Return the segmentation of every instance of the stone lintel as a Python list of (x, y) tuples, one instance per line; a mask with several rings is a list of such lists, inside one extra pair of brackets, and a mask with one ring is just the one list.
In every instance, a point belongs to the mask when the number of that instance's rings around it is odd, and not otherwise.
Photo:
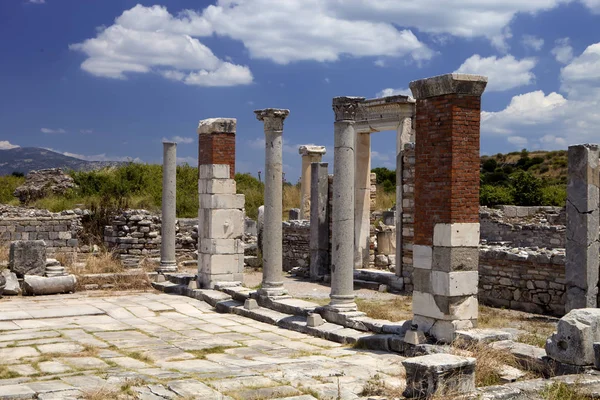
[(339, 97), (334, 97), (332, 103), (333, 110), (335, 115), (335, 121), (355, 121), (359, 109), (360, 103), (366, 101), (364, 97), (341, 96)]
[(231, 133), (235, 134), (236, 130), (237, 118), (208, 118), (200, 121), (197, 130), (197, 134), (210, 134)]
[(299, 147), (299, 154), (303, 156), (323, 155), (326, 154), (326, 147), (324, 146), (308, 145), (303, 145)]
[(486, 88), (488, 78), (484, 76), (468, 74), (452, 73), (419, 80), (410, 82), (409, 86), (415, 99), (423, 99), (450, 94), (460, 94), (476, 96), (481, 96)]

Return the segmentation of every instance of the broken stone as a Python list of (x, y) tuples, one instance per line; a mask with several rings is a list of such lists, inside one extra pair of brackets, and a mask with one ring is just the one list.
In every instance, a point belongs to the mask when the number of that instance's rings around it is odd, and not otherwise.
[(244, 303), (244, 309), (248, 310), (252, 310), (257, 309), (260, 307), (255, 299), (249, 299), (251, 298), (247, 299), (246, 299)]
[(27, 275), (36, 275), (41, 276), (44, 274), (46, 265), (46, 243), (42, 240), (37, 240), (29, 241), (22, 240), (12, 242), (10, 246), (9, 259), (9, 269), (20, 277)]
[(475, 358), (457, 356), (446, 354), (434, 354), (425, 356), (416, 357), (404, 360), (402, 363), (406, 370), (406, 388), (403, 395), (409, 398), (429, 398), (436, 394), (441, 395), (458, 395), (472, 393), (475, 389)]
[(593, 365), (595, 361), (594, 348), (593, 346), (594, 342), (600, 342), (600, 309), (590, 308), (585, 308), (581, 309), (575, 309), (571, 311), (559, 320), (557, 327), (557, 331), (547, 340), (545, 348), (548, 356), (553, 359), (559, 362), (574, 365)]
[(3, 270), (0, 276), (0, 286), (3, 286), (2, 282), (4, 282), (4, 288), (3, 295), (18, 295), (21, 291), (20, 287), (19, 282), (16, 275), (8, 270)]
[(27, 295), (45, 295), (74, 292), (77, 281), (74, 275), (51, 277), (43, 277), (26, 275), (23, 284), (23, 292)]
[(17, 188), (14, 192), (14, 196), (19, 198), (21, 203), (26, 204), (52, 194), (59, 195), (64, 195), (69, 189), (77, 187), (72, 177), (66, 174), (59, 168), (51, 168), (33, 171), (27, 174), (25, 183)]
[(321, 315), (316, 313), (311, 313), (307, 318), (307, 326), (311, 327), (315, 327), (323, 325), (324, 323), (323, 319)]

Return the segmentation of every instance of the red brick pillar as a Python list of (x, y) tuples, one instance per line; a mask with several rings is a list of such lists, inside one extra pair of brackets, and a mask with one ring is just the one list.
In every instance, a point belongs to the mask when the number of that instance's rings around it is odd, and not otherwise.
[(235, 147), (236, 119), (232, 118), (212, 118), (200, 121), (197, 132), (199, 136), (198, 166), (208, 164), (226, 164), (230, 166), (230, 178), (233, 179), (235, 175)]
[(476, 327), (478, 312), (477, 290), (478, 283), (480, 133), (480, 99), (487, 83), (487, 78), (482, 76), (459, 74), (448, 74), (409, 83), (416, 101), (415, 192), (414, 240), (413, 251), (414, 262), (413, 323), (418, 324), (419, 329), (430, 333), (440, 341), (450, 342), (454, 339), (455, 331)]

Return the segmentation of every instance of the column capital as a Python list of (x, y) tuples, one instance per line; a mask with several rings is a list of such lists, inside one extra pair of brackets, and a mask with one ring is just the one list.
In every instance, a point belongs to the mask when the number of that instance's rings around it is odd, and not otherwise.
[(210, 134), (231, 133), (235, 134), (236, 130), (237, 118), (210, 118), (208, 119), (200, 120), (199, 125), (197, 129), (197, 134)]
[(283, 131), (283, 123), (286, 117), (289, 115), (290, 111), (286, 109), (266, 108), (268, 109), (255, 110), (254, 112), (256, 115), (257, 119), (264, 122), (264, 131)]
[(357, 112), (358, 112), (359, 104), (365, 101), (365, 97), (353, 97), (344, 96), (340, 97), (334, 97), (332, 102), (332, 106), (335, 116), (335, 122), (344, 121), (355, 121)]
[(481, 96), (486, 88), (488, 78), (484, 76), (468, 74), (452, 73), (419, 80), (410, 82), (409, 86), (415, 99), (422, 99), (450, 94), (460, 94), (476, 96)]
[(307, 145), (303, 145), (299, 147), (299, 154), (304, 157), (305, 156), (322, 155), (326, 154), (326, 147), (324, 146)]

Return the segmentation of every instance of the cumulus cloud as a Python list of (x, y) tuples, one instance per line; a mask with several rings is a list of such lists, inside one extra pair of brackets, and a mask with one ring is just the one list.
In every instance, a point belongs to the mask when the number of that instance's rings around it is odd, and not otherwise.
[(396, 89), (392, 88), (385, 88), (376, 94), (376, 97), (382, 97), (393, 96), (397, 95), (412, 96), (410, 89), (400, 88)]
[(533, 147), (552, 149), (563, 149), (570, 144), (586, 142), (597, 142), (597, 128), (600, 124), (600, 42), (589, 46), (561, 70), (561, 91), (565, 95), (554, 92), (547, 94), (541, 91), (526, 93), (513, 97), (509, 105), (503, 110), (495, 112), (482, 112), (482, 131), (484, 135), (500, 135), (525, 137)]
[(138, 4), (118, 17), (112, 26), (99, 30), (96, 37), (69, 46), (70, 49), (85, 53), (88, 57), (81, 65), (82, 69), (96, 76), (117, 79), (126, 79), (128, 73), (157, 73), (166, 78), (179, 81), (189, 85), (208, 86), (228, 86), (248, 84), (252, 82), (252, 75), (248, 67), (220, 60), (210, 49), (194, 37), (213, 34), (209, 22), (193, 11), (185, 11), (177, 16), (171, 15), (165, 7), (158, 6), (146, 7)]
[(526, 147), (528, 143), (528, 139), (520, 136), (509, 136), (507, 139), (509, 143), (513, 144), (514, 145), (519, 148), (521, 148)]
[(535, 36), (531, 35), (523, 35), (522, 42), (523, 45), (527, 48), (537, 51), (541, 50), (545, 42), (543, 38), (539, 38)]
[(484, 58), (476, 54), (467, 59), (455, 72), (460, 73), (478, 74), (487, 76), (488, 80), (487, 91), (503, 91), (530, 84), (535, 81), (535, 75), (531, 71), (535, 66), (537, 62), (534, 58), (525, 58), (521, 60), (517, 60), (514, 56), (508, 55), (501, 58), (494, 56)]
[(60, 128), (56, 129), (46, 128), (42, 128), (39, 130), (43, 133), (50, 134), (63, 134), (67, 132), (65, 129)]
[(177, 136), (173, 136), (172, 138), (168, 138), (164, 137), (162, 139), (163, 142), (169, 142), (182, 143), (187, 144), (194, 143), (194, 138)]
[(0, 150), (7, 150), (15, 148), (19, 148), (20, 146), (13, 144), (8, 141), (0, 141)]
[(569, 63), (573, 58), (573, 49), (570, 44), (570, 38), (562, 38), (555, 41), (555, 47), (551, 51), (557, 61), (563, 64)]

